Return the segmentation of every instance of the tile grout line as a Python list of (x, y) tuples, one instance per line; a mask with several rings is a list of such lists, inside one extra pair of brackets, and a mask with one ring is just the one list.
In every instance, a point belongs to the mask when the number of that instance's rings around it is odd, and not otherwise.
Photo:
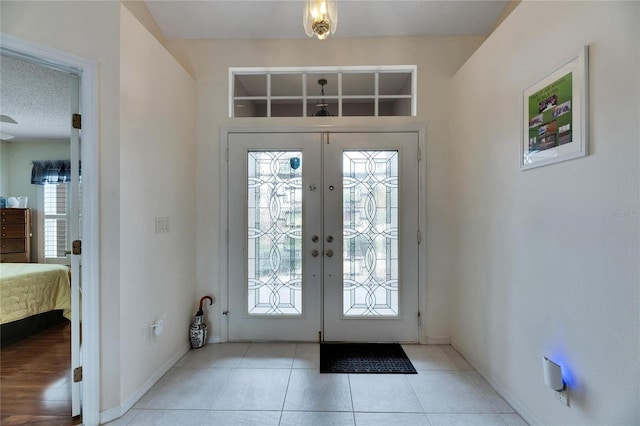
[[(421, 408), (422, 412), (428, 420), (428, 414), (421, 400), (418, 395), (417, 391), (416, 391), (414, 386), (409, 378), (406, 378), (407, 381), (413, 393)], [(431, 423), (429, 419), (429, 423)], [(407, 376), (406, 374), (405, 377)]]
[(282, 419), (289, 389), (289, 387), (293, 370), (293, 366), (295, 358), (298, 348), (298, 344), (296, 344), (293, 357), (291, 361), (291, 365), (289, 371), (289, 375), (281, 407), (280, 413), (280, 417), (278, 422), (279, 426), (282, 422)]
[(351, 386), (351, 374), (347, 374), (347, 376), (349, 387), (349, 391), (351, 403), (351, 409), (354, 425), (356, 425), (356, 421), (355, 417), (356, 413), (355, 407), (353, 399), (353, 394)]
[(221, 390), (216, 397), (212, 402), (210, 406), (210, 411), (224, 411), (222, 410), (215, 410), (214, 408), (216, 403), (222, 396), (230, 385), (233, 378), (235, 374), (239, 369), (241, 363), (249, 349), (250, 345), (249, 343), (246, 347), (241, 356), (239, 361), (235, 367), (229, 368), (231, 371), (227, 380), (224, 384)]

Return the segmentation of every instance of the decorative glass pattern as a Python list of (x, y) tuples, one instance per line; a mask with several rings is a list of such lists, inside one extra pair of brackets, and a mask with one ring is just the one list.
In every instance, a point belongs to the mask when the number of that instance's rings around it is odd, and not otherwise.
[(343, 157), (343, 315), (350, 317), (397, 317), (399, 308), (398, 300), (399, 264), (399, 227), (398, 223), (399, 201), (398, 151), (344, 151)]
[(293, 151), (259, 151), (248, 153), (248, 302), (248, 311), (250, 315), (286, 316), (302, 315), (302, 153)]

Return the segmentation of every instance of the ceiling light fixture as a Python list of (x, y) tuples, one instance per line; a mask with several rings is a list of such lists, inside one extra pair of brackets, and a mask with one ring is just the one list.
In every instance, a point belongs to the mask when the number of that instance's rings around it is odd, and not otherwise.
[(0, 140), (9, 140), (14, 139), (15, 136), (2, 132), (0, 132)]
[(18, 124), (13, 118), (7, 115), (0, 115), (0, 122), (14, 124)]
[(325, 102), (324, 96), (325, 96), (324, 90), (324, 86), (328, 83), (326, 79), (320, 79), (319, 78), (318, 83), (321, 87), (321, 97), (320, 101), (316, 104), (316, 107), (320, 107), (320, 109), (315, 112), (313, 116), (320, 116), (322, 117), (327, 116), (331, 116), (332, 114), (325, 108), (329, 105)]
[[(11, 117), (7, 115), (0, 114), (0, 123), (17, 124), (18, 124), (16, 120), (15, 120)], [(15, 137), (16, 136), (0, 131), (0, 140), (5, 140), (3, 141), (14, 139)]]
[(327, 38), (329, 33), (334, 34), (337, 27), (337, 6), (335, 1), (321, 0), (307, 0), (304, 12), (304, 16), (303, 23), (306, 34), (310, 37), (316, 35), (318, 39), (322, 40)]

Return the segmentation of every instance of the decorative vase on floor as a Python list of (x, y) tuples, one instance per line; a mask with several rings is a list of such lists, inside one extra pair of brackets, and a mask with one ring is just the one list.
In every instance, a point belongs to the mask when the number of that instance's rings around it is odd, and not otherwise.
[(204, 321), (203, 305), (203, 301), (208, 299), (210, 301), (210, 305), (214, 304), (214, 299), (210, 296), (205, 296), (200, 299), (199, 309), (194, 317), (194, 321), (190, 329), (190, 337), (191, 347), (195, 349), (203, 347), (207, 341), (207, 326)]

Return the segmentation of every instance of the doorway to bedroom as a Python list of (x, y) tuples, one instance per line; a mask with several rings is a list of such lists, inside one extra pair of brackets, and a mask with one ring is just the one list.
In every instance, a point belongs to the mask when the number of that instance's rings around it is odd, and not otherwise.
[[(21, 197), (22, 204), (16, 207), (25, 211), (24, 233), (25, 259), (15, 265), (64, 268), (67, 294), (60, 309), (70, 321), (65, 320), (7, 347), (3, 344), (2, 394), (3, 422), (17, 416), (24, 421), (40, 421), (42, 417), (70, 424), (84, 420), (90, 424), (97, 423), (97, 378), (94, 373), (98, 358), (97, 345), (97, 250), (97, 189), (96, 168), (97, 129), (96, 64), (75, 56), (2, 34), (2, 153), (1, 192)], [(24, 355), (11, 353), (14, 359), (13, 370), (30, 372), (38, 377), (11, 376), (11, 383), (20, 387), (19, 378), (32, 391), (24, 393), (5, 392), (10, 380), (5, 380), (11, 369), (5, 369), (5, 353), (18, 351), (19, 347), (27, 351)], [(86, 282), (83, 293), (84, 317), (81, 350), (80, 341), (80, 280)], [(79, 198), (80, 159), (84, 162), (85, 197)], [(81, 247), (71, 241), (80, 241), (81, 228), (88, 255), (84, 255), (83, 269), (80, 268)], [(63, 166), (36, 170), (36, 164), (43, 161)], [(12, 404), (4, 397), (17, 397), (16, 404)], [(80, 397), (80, 382), (84, 383), (84, 396)], [(29, 309), (27, 321), (37, 312)], [(82, 130), (83, 148), (80, 152), (80, 134)], [(26, 368), (17, 368), (17, 362), (25, 364)], [(40, 321), (39, 315), (35, 320), (36, 330)], [(84, 113), (81, 127), (78, 119)], [(30, 369), (29, 362), (37, 363)], [(45, 182), (49, 190), (43, 188)]]
[(419, 246), (420, 242), (419, 219), (420, 192), (419, 187), (419, 132), (337, 132), (253, 133), (228, 133), (228, 140), (228, 276), (228, 340), (419, 342)]
[[(80, 366), (80, 256), (72, 254), (72, 242), (80, 239), (80, 200), (79, 195), (80, 173), (80, 126), (74, 126), (71, 117), (80, 113), (80, 76), (72, 70), (46, 64), (3, 51), (1, 60), (3, 141), (2, 193), (7, 195), (3, 219), (4, 242), (13, 241), (15, 225), (4, 223), (4, 219), (19, 211), (24, 211), (24, 247), (25, 259), (5, 257), (11, 249), (3, 246), (3, 262), (22, 262), (15, 266), (30, 277), (24, 283), (25, 293), (15, 300), (15, 305), (25, 306), (22, 313), (4, 306), (3, 313), (3, 355), (10, 356), (17, 350), (31, 352), (30, 347), (38, 341), (46, 341), (46, 334), (58, 335), (64, 343), (52, 342), (58, 357), (40, 356), (42, 363), (49, 365), (36, 380), (25, 380), (46, 388), (38, 402), (38, 393), (30, 393), (30, 398), (20, 398), (20, 404), (6, 400), (17, 393), (6, 390), (22, 380), (19, 371), (12, 369), (13, 373), (3, 371), (3, 404), (32, 415), (38, 406), (50, 407), (52, 397), (58, 409), (68, 406), (68, 417), (80, 415), (80, 382), (73, 380), (72, 370)], [(3, 290), (15, 297), (15, 293), (4, 285), (18, 285), (19, 281), (8, 275), (13, 264), (5, 263), (3, 267)], [(10, 345), (4, 338), (6, 329), (13, 340), (20, 340)], [(29, 352), (15, 359), (20, 362), (29, 362)], [(54, 386), (64, 377), (66, 386)], [(12, 201), (16, 198), (22, 202), (18, 207)], [(34, 299), (27, 299), (27, 294), (34, 294)]]

